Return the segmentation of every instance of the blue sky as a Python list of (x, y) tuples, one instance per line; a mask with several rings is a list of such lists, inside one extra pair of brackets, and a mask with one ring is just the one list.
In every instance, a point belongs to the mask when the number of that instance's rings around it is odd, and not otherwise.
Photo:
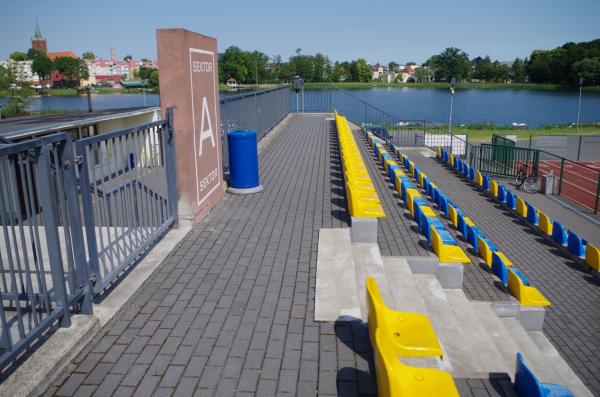
[(537, 48), (550, 49), (569, 41), (579, 42), (600, 38), (600, 0), (513, 0), (495, 1), (485, 0), (369, 1), (339, 0), (269, 1), (251, 0), (243, 1), (121, 0), (104, 0), (99, 2), (56, 0), (3, 0), (0, 16), (0, 59), (6, 58), (13, 50), (28, 50), (37, 15), (50, 51), (71, 50), (79, 54), (89, 50), (102, 57), (109, 57), (111, 47), (115, 47), (119, 58), (131, 53), (135, 58), (156, 58), (155, 29), (161, 27), (180, 27), (217, 37), (220, 52), (232, 44), (250, 50), (257, 49), (271, 55), (282, 55), (285, 60), (299, 47), (307, 54), (320, 52), (335, 60), (348, 60), (361, 57), (372, 63), (395, 61), (401, 63), (409, 61), (422, 62), (450, 45), (461, 48), (472, 57), (490, 55), (493, 59), (510, 60), (517, 56), (524, 57)]

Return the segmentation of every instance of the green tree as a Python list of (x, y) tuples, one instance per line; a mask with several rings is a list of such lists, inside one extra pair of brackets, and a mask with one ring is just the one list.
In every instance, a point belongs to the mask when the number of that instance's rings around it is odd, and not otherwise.
[(70, 57), (57, 57), (54, 62), (56, 70), (64, 76), (66, 81), (63, 81), (63, 84), (70, 86), (79, 86), (79, 82), (81, 71), (81, 62), (79, 59)]
[(493, 79), (497, 81), (505, 83), (508, 80), (510, 72), (510, 68), (507, 65), (500, 62), (496, 60), (493, 64)]
[(600, 57), (595, 57), (593, 58), (585, 58), (582, 60), (574, 63), (573, 66), (574, 73), (578, 76), (583, 78), (585, 83), (588, 84), (595, 85), (600, 84)]
[(247, 83), (249, 74), (247, 63), (247, 54), (239, 48), (234, 46), (230, 46), (221, 56), (220, 65), (222, 72), (221, 77), (221, 81), (224, 82), (231, 77), (235, 78), (239, 83)]
[[(430, 80), (432, 75), (431, 70), (427, 67), (420, 67), (415, 69), (415, 71), (413, 75), (413, 79), (417, 82), (426, 82)], [(401, 75), (399, 75), (400, 77), (401, 79)]]
[(370, 69), (365, 59), (359, 59), (351, 63), (351, 69), (350, 73), (352, 81), (361, 82), (369, 82), (372, 78), (372, 74)]
[(28, 54), (24, 52), (16, 51), (14, 52), (12, 52), (9, 57), (13, 60), (16, 61), (24, 61), (28, 60)]
[(79, 64), (78, 77), (79, 80), (87, 80), (89, 77), (89, 71), (88, 67), (86, 63), (83, 59), (78, 59)]
[(525, 81), (525, 65), (524, 61), (517, 57), (513, 62), (511, 66), (511, 74), (514, 82), (519, 83), (521, 83)]
[(425, 64), (434, 70), (435, 79), (439, 81), (448, 81), (455, 77), (459, 81), (469, 78), (471, 66), (468, 54), (458, 48), (450, 47), (445, 49), (441, 54), (435, 55), (428, 59)]
[(38, 52), (40, 52), (41, 51), (31, 48), (27, 51), (27, 58), (30, 60), (34, 60)]
[(259, 51), (255, 51), (251, 52), (246, 52), (244, 57), (246, 64), (246, 68), (248, 71), (248, 83), (252, 83), (265, 82), (267, 79), (267, 68), (269, 57), (265, 54)]
[(152, 73), (155, 69), (144, 66), (140, 66), (137, 72), (137, 77), (142, 80), (147, 81), (149, 81)]
[(159, 87), (159, 70), (157, 69), (153, 69), (148, 80), (149, 83), (152, 88), (158, 89)]
[(525, 68), (531, 82), (536, 83), (545, 83), (550, 81), (551, 72), (550, 65), (549, 52), (544, 50), (534, 50), (531, 54)]
[(131, 61), (133, 59), (132, 55), (128, 54), (122, 59), (126, 62)]
[(44, 52), (38, 51), (32, 63), (32, 72), (38, 75), (40, 80), (44, 80), (48, 79), (51, 73), (55, 68), (54, 64)]
[(0, 66), (0, 90), (4, 90), (8, 89), (11, 85), (15, 83), (14, 75), (13, 74), (11, 69), (3, 66)]
[(95, 54), (92, 52), (91, 52), (87, 51), (89, 52), (84, 52), (82, 55), (82, 59), (87, 60), (95, 60), (96, 58)]
[(347, 63), (341, 63), (336, 61), (333, 66), (332, 71), (332, 81), (335, 82), (339, 82), (344, 81), (347, 79), (348, 75), (348, 71), (347, 67)]

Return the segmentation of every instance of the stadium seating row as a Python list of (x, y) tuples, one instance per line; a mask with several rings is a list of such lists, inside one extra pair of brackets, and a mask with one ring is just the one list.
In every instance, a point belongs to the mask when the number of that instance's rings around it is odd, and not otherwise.
[[(369, 131), (365, 131), (365, 135), (369, 144), (379, 160), (383, 165), (389, 179), (394, 185), (414, 220), (419, 226), (419, 230), (425, 235), (433, 250), (441, 262), (448, 263), (470, 263), (470, 260), (454, 239), (448, 232), (443, 224), (436, 216), (426, 199), (421, 194), (414, 181), (422, 188), (430, 182), (427, 176), (418, 169), (410, 159), (399, 151), (391, 155), (387, 150), (386, 143)], [(413, 179), (406, 174), (395, 160), (394, 154), (398, 156), (405, 170), (409, 172)]]
[(412, 312), (400, 312), (390, 309), (383, 300), (379, 288), (375, 279), (369, 276), (366, 281), (369, 337), (373, 350), (378, 393), (379, 396), (460, 396), (451, 376), (448, 372), (437, 369), (409, 366), (400, 361), (397, 357), (420, 357), (443, 356), (443, 352), (430, 320), (426, 315)]
[[(587, 266), (596, 271), (600, 271), (600, 249), (582, 238), (572, 230), (566, 230), (559, 221), (552, 221), (548, 215), (517, 195), (509, 189), (491, 178), (482, 174), (462, 160), (456, 159), (444, 149), (437, 147), (436, 152), (436, 157), (449, 165), (457, 172), (463, 175), (490, 195), (504, 204), (512, 210), (519, 216), (535, 227), (542, 233), (550, 237), (558, 245), (563, 247), (570, 253), (585, 262)], [(449, 163), (452, 158), (453, 164)], [(470, 175), (475, 175), (474, 179)]]
[[(453, 203), (446, 206), (448, 211), (444, 211), (444, 206), (440, 206), (452, 224), (464, 237), (473, 248), (474, 252), (478, 254), (500, 280), (519, 301), (524, 306), (550, 306), (550, 303), (539, 290), (532, 286), (522, 271), (513, 264), (474, 223), (471, 219)], [(455, 158), (450, 153), (449, 157), (444, 149), (437, 148), (435, 156), (443, 162), (445, 158), (453, 158), (454, 169), (462, 171), (461, 160)], [(466, 175), (475, 175), (473, 182), (482, 187), (487, 180), (487, 186), (492, 186), (491, 179), (478, 171), (470, 172), (466, 171)], [(516, 199), (517, 208), (524, 207), (524, 203), (519, 204), (520, 199)]]
[(368, 217), (372, 218), (385, 217), (384, 211), (372, 182), (346, 118), (335, 112), (335, 119), (340, 147), (347, 198), (350, 215), (353, 217)]

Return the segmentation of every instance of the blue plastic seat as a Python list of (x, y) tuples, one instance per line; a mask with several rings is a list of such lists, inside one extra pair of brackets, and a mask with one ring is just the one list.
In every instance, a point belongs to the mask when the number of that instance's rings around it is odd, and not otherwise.
[(393, 159), (392, 155), (387, 152), (386, 153), (382, 153), (384, 154), (380, 157), (382, 157), (382, 161), (385, 162), (387, 160), (393, 160)]
[(468, 174), (468, 168), (469, 168), (467, 164), (464, 161), (462, 164), (462, 168), (461, 173), (465, 176), (469, 175)]
[(490, 184), (490, 178), (488, 176), (484, 175), (483, 177), (483, 181), (482, 188), (487, 191), (489, 190)]
[(395, 182), (395, 178), (396, 174), (395, 171), (400, 169), (400, 167), (396, 165), (392, 164), (389, 164), (388, 167), (388, 177), (394, 184)]
[(506, 202), (506, 188), (502, 185), (499, 184), (498, 187), (498, 193), (497, 198), (502, 202)]
[(423, 188), (428, 195), (429, 195), (429, 184), (430, 182), (428, 177), (424, 177), (423, 180)]
[(542, 383), (528, 367), (524, 361), (522, 354), (518, 351), (516, 358), (515, 387), (517, 394), (521, 397), (572, 397), (574, 396), (570, 389), (561, 385), (546, 383)]
[(473, 167), (469, 167), (468, 172), (468, 177), (471, 181), (475, 181), (475, 169)]
[(577, 256), (581, 257), (585, 257), (587, 241), (578, 236), (576, 233), (569, 229), (568, 234), (568, 238), (567, 247), (570, 253)]
[[(503, 285), (507, 286), (508, 282), (508, 268), (500, 256), (498, 256), (495, 251), (492, 255), (492, 272), (499, 278)], [(530, 282), (529, 281), (521, 270), (511, 265), (511, 270), (521, 279), (524, 285), (529, 286)]]
[(444, 226), (440, 220), (436, 217), (428, 217), (421, 214), (420, 228), (422, 232), (425, 236), (429, 242), (431, 242), (430, 227), (433, 226), (437, 230), (444, 229)]
[(480, 230), (480, 229), (475, 226), (471, 226), (467, 225), (466, 229), (467, 233), (466, 236), (468, 243), (472, 245), (473, 247), (474, 252), (478, 253), (478, 237), (480, 236), (485, 239), (488, 237)]
[(539, 215), (537, 209), (533, 206), (531, 204), (527, 203), (527, 213), (526, 220), (534, 225), (539, 225)]
[(402, 184), (401, 187), (401, 195), (402, 199), (406, 204), (406, 189), (409, 188), (415, 188), (407, 177), (401, 177)]
[(507, 188), (506, 195), (506, 205), (510, 208), (514, 210), (516, 209), (516, 204), (517, 198), (515, 194), (511, 191), (508, 189)]
[(566, 231), (562, 225), (559, 221), (554, 221), (553, 224), (552, 237), (555, 242), (561, 245), (566, 246), (567, 246), (567, 242), (568, 240)]
[(445, 228), (441, 230), (436, 227), (436, 230), (440, 236), (444, 245), (457, 245), (457, 243), (455, 240)]
[(466, 217), (464, 213), (465, 212), (463, 212), (459, 210), (457, 213), (457, 228), (460, 233), (464, 236), (467, 236), (467, 228), (468, 224), (465, 222), (464, 218)]
[(448, 211), (448, 198), (443, 194), (439, 194), (439, 201), (438, 205), (440, 209), (443, 213), (447, 215)]

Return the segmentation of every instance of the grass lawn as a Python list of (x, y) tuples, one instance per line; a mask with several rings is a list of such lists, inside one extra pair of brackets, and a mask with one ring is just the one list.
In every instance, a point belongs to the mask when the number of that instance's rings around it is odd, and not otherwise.
[[(467, 134), (470, 142), (482, 142), (491, 141), (492, 136), (493, 134), (506, 135), (516, 135), (518, 139), (527, 139), (530, 137), (550, 135), (577, 135), (575, 126), (562, 125), (560, 126), (551, 126), (543, 128), (518, 129), (504, 128), (491, 129), (489, 128), (475, 129), (467, 127), (462, 127), (458, 126), (451, 129), (454, 134)], [(584, 125), (579, 127), (579, 134), (581, 135), (600, 134), (600, 126), (588, 125)]]

